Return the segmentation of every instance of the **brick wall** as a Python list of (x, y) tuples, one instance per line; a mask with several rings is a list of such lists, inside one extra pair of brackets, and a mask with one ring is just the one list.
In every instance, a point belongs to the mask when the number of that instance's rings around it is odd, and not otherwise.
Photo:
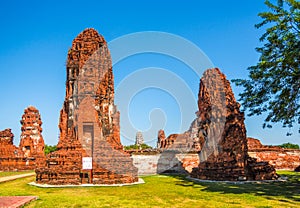
[(248, 152), (249, 156), (253, 157), (258, 159), (258, 161), (268, 161), (269, 163), (270, 164), (274, 166), (276, 170), (293, 170), (297, 167), (300, 166), (300, 150), (286, 149), (281, 149), (273, 148), (275, 149), (269, 148), (263, 148), (261, 149), (252, 149)]

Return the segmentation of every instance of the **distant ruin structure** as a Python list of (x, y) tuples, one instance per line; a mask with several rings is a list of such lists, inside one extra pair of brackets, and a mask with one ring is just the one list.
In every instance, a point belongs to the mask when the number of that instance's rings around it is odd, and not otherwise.
[(25, 157), (33, 157), (38, 158), (42, 157), (44, 160), (44, 145), (45, 147), (44, 140), (42, 134), (42, 124), (41, 117), (39, 112), (35, 107), (31, 106), (28, 107), (28, 108), (24, 110), (24, 113), (20, 122), (22, 126), (21, 129), (21, 135), (20, 144), (19, 146), (22, 151), (23, 152)]
[(42, 123), (40, 113), (34, 106), (30, 106), (25, 109), (21, 121), (21, 135), (19, 147), (17, 147), (13, 144), (13, 140), (14, 136), (10, 129), (5, 129), (4, 131), (0, 131), (0, 171), (11, 171), (30, 170), (34, 170), (38, 166), (44, 164), (45, 160), (44, 149), (44, 141), (42, 135)]
[[(182, 148), (182, 145), (185, 145), (185, 148), (187, 143), (186, 141), (180, 141), (179, 143), (179, 137), (187, 138), (180, 134), (172, 134), (167, 137), (166, 138), (164, 130), (159, 130), (158, 135), (158, 137), (157, 148), (161, 149), (165, 149), (174, 150)], [(176, 146), (176, 144), (182, 144), (180, 147)]]
[(45, 166), (40, 166), (36, 171), (37, 175), (36, 182), (50, 184), (81, 184), (85, 183), (96, 184), (108, 184), (131, 183), (138, 181), (137, 174), (137, 170), (133, 165), (129, 154), (125, 153), (122, 145), (120, 141), (120, 114), (117, 108), (114, 104), (114, 83), (111, 59), (107, 44), (104, 38), (94, 29), (86, 29), (73, 40), (72, 46), (68, 53), (67, 64), (66, 71), (67, 71), (66, 94), (64, 104), (60, 114), (59, 126), (60, 132), (60, 136), (56, 151), (48, 155)]
[(140, 145), (144, 144), (144, 140), (142, 132), (138, 131), (136, 134), (136, 138), (135, 145), (141, 146)]
[(157, 148), (159, 149), (166, 148), (166, 138), (164, 130), (160, 129), (158, 132)]

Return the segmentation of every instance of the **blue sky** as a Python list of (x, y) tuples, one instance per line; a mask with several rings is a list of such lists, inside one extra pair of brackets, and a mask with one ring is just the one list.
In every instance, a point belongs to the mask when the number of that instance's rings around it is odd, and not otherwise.
[[(12, 1), (1, 2), (0, 12), (1, 24), (0, 43), (1, 96), (0, 111), (0, 129), (12, 128), (15, 135), (15, 144), (19, 145), (20, 125), (19, 121), (25, 108), (30, 105), (36, 106), (40, 111), (42, 118), (44, 131), (43, 136), (47, 144), (56, 144), (58, 140), (58, 126), (59, 113), (64, 99), (66, 74), (65, 67), (67, 52), (71, 45), (73, 39), (85, 28), (92, 27), (102, 34), (108, 42), (127, 34), (145, 31), (159, 31), (178, 35), (190, 41), (196, 45), (208, 56), (215, 66), (219, 67), (229, 80), (236, 78), (245, 78), (247, 74), (247, 67), (255, 64), (259, 58), (259, 54), (255, 52), (255, 47), (261, 45), (258, 40), (264, 30), (254, 29), (254, 24), (259, 23), (260, 19), (257, 14), (267, 9), (262, 0), (247, 0), (209, 1), (195, 0), (185, 1), (181, 0), (121, 1), (114, 0), (110, 1)], [(167, 134), (176, 133), (180, 123), (179, 108), (174, 97), (167, 92), (159, 89), (149, 87), (135, 95), (128, 109), (130, 120), (137, 130), (145, 131), (151, 127), (151, 120), (160, 120), (155, 128), (164, 127)], [(158, 54), (147, 53), (129, 57), (114, 66), (115, 82), (116, 90), (126, 77), (138, 70), (149, 67), (162, 68), (169, 70), (187, 82), (192, 93), (196, 98), (199, 87), (199, 78), (184, 64), (174, 58)], [(295, 133), (289, 137), (285, 136), (288, 129), (282, 128), (280, 124), (276, 125), (271, 129), (262, 129), (263, 117), (246, 117), (247, 136), (258, 138), (265, 144), (280, 144), (286, 142), (299, 143), (299, 135), (296, 128), (290, 130)], [(188, 128), (196, 110), (191, 107), (189, 113), (191, 120), (182, 125)], [(156, 135), (150, 135), (146, 140), (149, 144), (154, 145)], [(124, 144), (133, 143), (134, 138), (130, 139), (122, 138)], [(236, 98), (241, 90), (232, 85)], [(159, 113), (150, 114), (158, 108)]]

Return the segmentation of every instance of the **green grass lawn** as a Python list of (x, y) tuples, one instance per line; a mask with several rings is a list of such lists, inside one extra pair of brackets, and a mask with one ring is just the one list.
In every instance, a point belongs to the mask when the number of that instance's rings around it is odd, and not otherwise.
[(0, 172), (0, 177), (2, 177), (16, 175), (29, 173), (33, 173), (35, 171), (29, 170), (31, 171), (25, 171), (15, 172), (17, 171), (13, 172)]
[(27, 207), (101, 207), (177, 207), (181, 208), (188, 207), (250, 207), (300, 207), (300, 173), (290, 172), (278, 172), (290, 177), (289, 182), (276, 182), (265, 184), (238, 184), (240, 185), (221, 183), (196, 183), (185, 180), (182, 176), (166, 176), (160, 175), (143, 177), (146, 183), (140, 185), (120, 187), (98, 187), (76, 188), (40, 188), (28, 185), (26, 184), (34, 180), (34, 177), (26, 178), (0, 184), (0, 196), (17, 195), (34, 195), (39, 196), (38, 200), (27, 205)]

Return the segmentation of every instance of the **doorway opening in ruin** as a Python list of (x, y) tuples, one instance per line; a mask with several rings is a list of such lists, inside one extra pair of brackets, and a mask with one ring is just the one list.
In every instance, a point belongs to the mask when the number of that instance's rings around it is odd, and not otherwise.
[(80, 174), (81, 184), (91, 184), (92, 182), (92, 172), (90, 171), (84, 172), (86, 171), (82, 171)]
[(94, 124), (92, 123), (83, 123), (83, 146), (86, 151), (87, 155), (90, 157), (92, 157), (94, 148)]

